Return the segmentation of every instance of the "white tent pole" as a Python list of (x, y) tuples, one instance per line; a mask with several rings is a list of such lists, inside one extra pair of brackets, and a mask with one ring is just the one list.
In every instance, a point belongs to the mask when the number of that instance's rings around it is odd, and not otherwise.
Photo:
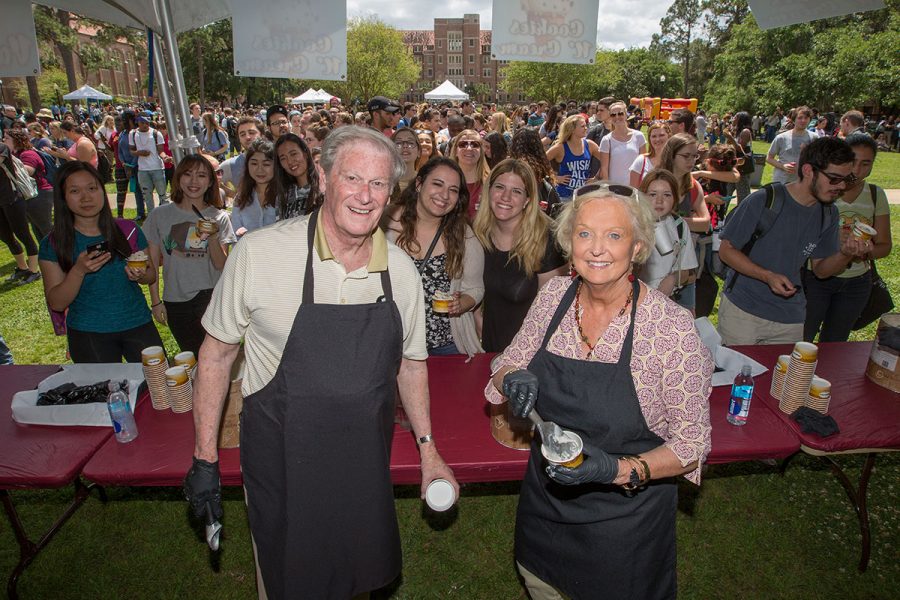
[(179, 145), (181, 134), (177, 126), (176, 114), (173, 109), (172, 100), (170, 93), (168, 71), (160, 45), (161, 41), (158, 35), (150, 29), (150, 34), (153, 38), (153, 58), (156, 69), (158, 95), (168, 128), (170, 137), (170, 148), (173, 153), (176, 164), (181, 161), (185, 151)]
[(154, 0), (161, 22), (169, 63), (173, 66), (172, 70), (175, 106), (177, 113), (181, 118), (179, 133), (183, 133), (178, 143), (188, 154), (194, 154), (200, 145), (192, 131), (189, 108), (187, 100), (186, 88), (180, 67), (181, 63), (170, 5), (170, 0)]

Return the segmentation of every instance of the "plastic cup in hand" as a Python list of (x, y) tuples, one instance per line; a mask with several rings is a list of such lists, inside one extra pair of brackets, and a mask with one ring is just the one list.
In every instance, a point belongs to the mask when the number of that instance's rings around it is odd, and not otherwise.
[(857, 221), (855, 221), (852, 227), (852, 235), (861, 241), (867, 241), (876, 235), (877, 231), (872, 227), (864, 223)]
[(425, 499), (428, 506), (433, 510), (438, 512), (442, 512), (451, 508), (456, 500), (456, 493), (451, 483), (445, 479), (434, 479), (426, 489)]
[(552, 439), (544, 440), (541, 446), (542, 455), (552, 464), (561, 465), (570, 468), (574, 468), (580, 465), (583, 461), (583, 442), (580, 436), (572, 431), (562, 430), (562, 434), (558, 435), (548, 436)]
[(432, 301), (432, 309), (434, 313), (438, 313), (445, 314), (449, 313), (449, 302), (453, 299), (452, 295), (439, 289), (433, 296)]

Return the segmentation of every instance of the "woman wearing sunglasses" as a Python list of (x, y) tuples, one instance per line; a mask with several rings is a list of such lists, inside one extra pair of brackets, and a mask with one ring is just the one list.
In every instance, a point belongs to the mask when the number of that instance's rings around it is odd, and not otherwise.
[(581, 437), (584, 452), (566, 465), (549, 463), (541, 457), (555, 448), (535, 435), (519, 501), (516, 523), (515, 558), (531, 598), (625, 598), (662, 599), (676, 596), (675, 523), (677, 500), (676, 476), (685, 475), (693, 484), (700, 484), (701, 466), (710, 449), (709, 398), (713, 361), (695, 329), (691, 314), (633, 277), (634, 268), (646, 260), (654, 244), (654, 219), (646, 202), (629, 186), (601, 183), (585, 185), (564, 208), (555, 227), (556, 239), (574, 269), (575, 277), (553, 277), (539, 292), (521, 328), (508, 348), (492, 362), (493, 377), (486, 387), (486, 398), (497, 405), (507, 397), (513, 414), (524, 418), (532, 411)]
[(585, 119), (579, 113), (566, 118), (559, 130), (559, 134), (551, 147), (546, 154), (547, 160), (559, 163), (559, 168), (556, 178), (556, 190), (561, 200), (565, 202), (571, 200), (574, 190), (583, 185), (589, 179), (591, 156), (601, 159), (599, 146), (592, 141), (586, 139), (587, 127)]
[(488, 181), (487, 194), (488, 206), (478, 212), (473, 226), (475, 233), (485, 250), (484, 278), (485, 293), (484, 301), (476, 319), (480, 316), (482, 346), (486, 352), (499, 352), (506, 348), (521, 325), (539, 289), (552, 278), (567, 273), (566, 263), (553, 238), (551, 230), (552, 220), (540, 210), (538, 192), (533, 173), (525, 160), (506, 159), (493, 168)]
[(387, 209), (381, 225), (389, 238), (412, 258), (421, 276), (424, 290), (427, 349), (431, 355), (462, 354), (473, 355), (482, 351), (476, 331), (473, 312), (484, 295), (483, 279), (484, 253), (466, 218), (469, 197), (464, 175), (459, 165), (451, 159), (439, 157), (431, 160), (419, 170), (413, 185), (407, 186), (398, 203)]
[(612, 124), (612, 131), (600, 140), (600, 158), (601, 164), (599, 178), (605, 180), (624, 185), (628, 185), (630, 181), (630, 169), (636, 158), (642, 154), (646, 145), (646, 140), (641, 132), (628, 127), (626, 105), (618, 101), (610, 106), (610, 117)]
[(414, 131), (407, 127), (400, 127), (394, 134), (392, 139), (406, 166), (406, 170), (403, 176), (398, 182), (392, 195), (392, 201), (399, 200), (401, 194), (415, 178), (417, 172), (416, 165), (420, 157), (421, 149), (418, 137)]
[(489, 175), (490, 169), (483, 148), (483, 141), (477, 130), (467, 129), (459, 133), (451, 142), (449, 154), (450, 158), (457, 162), (465, 175), (465, 183), (469, 196), (467, 214), (469, 221), (473, 221), (481, 199), (483, 185)]

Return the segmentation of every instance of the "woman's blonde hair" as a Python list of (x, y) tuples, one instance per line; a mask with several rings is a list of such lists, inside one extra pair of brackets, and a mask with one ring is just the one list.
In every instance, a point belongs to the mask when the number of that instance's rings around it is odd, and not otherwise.
[(489, 251), (495, 249), (490, 236), (496, 224), (496, 218), (490, 206), (490, 190), (499, 177), (507, 173), (512, 173), (521, 178), (524, 184), (527, 199), (523, 210), (522, 217), (514, 235), (514, 242), (509, 254), (509, 261), (515, 259), (528, 278), (539, 271), (545, 253), (550, 220), (540, 209), (536, 183), (532, 170), (525, 161), (509, 158), (497, 164), (491, 172), (487, 183), (482, 192), (482, 200), (473, 224), (474, 233), (485, 249)]
[(559, 144), (567, 142), (574, 130), (578, 121), (584, 121), (584, 117), (580, 114), (576, 114), (568, 117), (563, 121), (559, 129), (559, 132), (552, 145), (555, 146)]
[[(458, 163), (458, 151), (457, 147), (459, 142), (466, 137), (473, 138), (480, 143), (482, 142), (481, 135), (476, 131), (472, 129), (465, 129), (458, 134), (450, 143), (449, 158)], [(486, 158), (485, 153), (482, 146), (476, 168), (476, 172), (480, 173), (482, 182), (488, 178), (490, 171)]]
[(557, 244), (569, 262), (572, 258), (572, 237), (578, 212), (588, 203), (595, 200), (606, 199), (619, 203), (627, 210), (632, 226), (633, 243), (641, 245), (633, 261), (637, 265), (643, 264), (649, 257), (655, 242), (655, 219), (648, 202), (644, 196), (636, 190), (632, 196), (628, 197), (614, 193), (607, 189), (600, 188), (596, 190), (581, 194), (576, 190), (574, 198), (571, 202), (567, 202), (554, 223), (554, 231)]
[(509, 131), (507, 117), (505, 113), (499, 111), (492, 114), (490, 120), (490, 125), (492, 130), (502, 134)]
[(650, 138), (653, 131), (657, 129), (661, 129), (664, 130), (669, 138), (671, 137), (671, 130), (668, 124), (663, 121), (654, 121), (648, 128), (646, 137), (649, 148), (648, 158), (654, 158), (656, 153), (656, 149), (650, 142)]

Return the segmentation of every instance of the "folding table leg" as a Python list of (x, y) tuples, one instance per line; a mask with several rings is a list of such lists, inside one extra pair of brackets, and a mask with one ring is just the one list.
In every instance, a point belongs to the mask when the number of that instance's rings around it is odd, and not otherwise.
[(867, 488), (869, 479), (875, 463), (876, 453), (872, 452), (867, 454), (857, 487), (855, 486), (837, 463), (830, 456), (819, 456), (830, 465), (832, 471), (845, 490), (858, 516), (861, 534), (861, 555), (858, 570), (861, 573), (866, 571), (870, 559), (871, 543), (869, 519), (867, 509)]
[(84, 484), (79, 477), (74, 482), (75, 493), (72, 501), (63, 513), (35, 544), (28, 537), (8, 490), (0, 488), (0, 500), (3, 504), (20, 549), (20, 559), (8, 579), (7, 586), (7, 593), (10, 600), (18, 600), (17, 587), (18, 578), (40, 552), (45, 547), (77, 509), (84, 503), (93, 488), (97, 488), (103, 500), (105, 501), (105, 490), (93, 483)]

